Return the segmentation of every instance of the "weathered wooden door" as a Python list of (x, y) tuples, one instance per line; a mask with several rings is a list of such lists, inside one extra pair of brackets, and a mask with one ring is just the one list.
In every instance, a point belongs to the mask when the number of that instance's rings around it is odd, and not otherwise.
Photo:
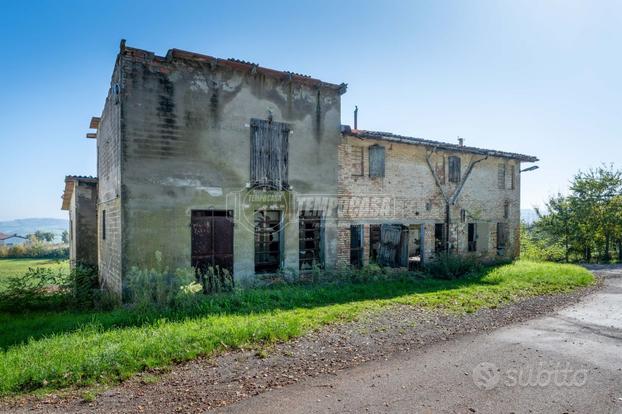
[(408, 228), (401, 225), (395, 225), (383, 224), (381, 227), (381, 236), (380, 245), (378, 253), (378, 263), (383, 266), (394, 267), (404, 267), (408, 266)]
[(205, 273), (209, 267), (227, 269), (231, 274), (233, 271), (233, 213), (229, 210), (193, 210), (191, 216), (192, 238), (192, 266), (201, 274)]

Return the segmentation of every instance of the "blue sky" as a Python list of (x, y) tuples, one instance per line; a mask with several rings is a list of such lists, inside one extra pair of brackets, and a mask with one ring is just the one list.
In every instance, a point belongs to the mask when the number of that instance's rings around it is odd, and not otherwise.
[(120, 39), (126, 37), (128, 45), (164, 54), (172, 47), (223, 57), (233, 57), (257, 62), (263, 66), (305, 73), (333, 83), (347, 82), (350, 86), (342, 101), (342, 122), (351, 124), (354, 105), (359, 105), (359, 127), (454, 142), (459, 135), (470, 145), (538, 155), (540, 169), (523, 176), (522, 208), (541, 205), (548, 195), (564, 190), (575, 171), (611, 162), (621, 168), (622, 98), (622, 2), (592, 1), (316, 1), (303, 2), (113, 1), (5, 1), (0, 4), (0, 38), (2, 91), (0, 101), (0, 220), (30, 217), (66, 217), (59, 207), (65, 174), (96, 175), (95, 141), (84, 138), (90, 118), (101, 113)]

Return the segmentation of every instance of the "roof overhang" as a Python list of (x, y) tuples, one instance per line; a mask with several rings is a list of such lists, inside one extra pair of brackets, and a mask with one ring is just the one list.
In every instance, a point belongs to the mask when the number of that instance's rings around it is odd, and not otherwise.
[(539, 161), (537, 157), (528, 155), (466, 146), (438, 141), (406, 136), (385, 132), (376, 131), (358, 130), (351, 129), (345, 125), (341, 127), (343, 136), (350, 136), (362, 139), (368, 139), (388, 141), (428, 147), (434, 150), (438, 149), (450, 151), (470, 153), (488, 156), (512, 159), (518, 160), (522, 162), (534, 162)]
[(61, 210), (69, 210), (71, 200), (76, 184), (97, 184), (99, 180), (95, 177), (79, 176), (65, 176), (65, 187), (62, 196), (62, 203)]

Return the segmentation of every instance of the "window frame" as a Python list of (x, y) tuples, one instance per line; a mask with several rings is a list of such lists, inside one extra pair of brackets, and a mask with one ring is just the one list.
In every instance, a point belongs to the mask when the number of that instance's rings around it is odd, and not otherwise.
[[(254, 268), (256, 274), (268, 274), (277, 272), (282, 268), (283, 254), (283, 211), (279, 210), (259, 209), (261, 210), (255, 210), (254, 215), (255, 224), (254, 229)], [(269, 262), (263, 261), (258, 263), (258, 255), (274, 253), (273, 252), (277, 253), (276, 258), (276, 262), (273, 266), (268, 266)], [(260, 212), (267, 213), (278, 213), (278, 219), (267, 219), (260, 223), (257, 216)], [(261, 236), (271, 236), (276, 234), (279, 239), (275, 242), (272, 240), (260, 240)], [(277, 243), (277, 249), (272, 249), (271, 243)], [(258, 247), (268, 245), (268, 248), (259, 250)], [(277, 224), (272, 227), (268, 227), (264, 224)], [(264, 226), (263, 229), (257, 226)]]
[(462, 177), (461, 174), (461, 157), (453, 155), (448, 157), (448, 182), (456, 184), (460, 183)]
[[(288, 182), (289, 174), (289, 136), (291, 129), (290, 124), (268, 120), (264, 120), (256, 118), (251, 118), (250, 125), (250, 183), (252, 188), (267, 188), (279, 190), (285, 190), (289, 188)], [(258, 129), (269, 129), (268, 140), (260, 143), (257, 133)], [(280, 133), (279, 141), (276, 146), (273, 134)], [(275, 156), (274, 153), (278, 146), (281, 148), (280, 157)], [(272, 177), (276, 170), (281, 174), (277, 177)], [(266, 177), (258, 177), (262, 172), (266, 172)], [(278, 165), (274, 167), (275, 159)], [(267, 171), (258, 171), (261, 169), (267, 169)]]
[[(385, 168), (386, 152), (384, 146), (377, 144), (375, 144), (368, 147), (369, 169), (369, 176), (372, 178), (381, 178), (385, 176)], [(378, 157), (378, 159), (374, 158)]]

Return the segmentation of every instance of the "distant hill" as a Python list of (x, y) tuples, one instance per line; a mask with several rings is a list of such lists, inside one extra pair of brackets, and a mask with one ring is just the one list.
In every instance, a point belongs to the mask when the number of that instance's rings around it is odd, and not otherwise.
[(530, 224), (537, 220), (538, 218), (537, 214), (533, 208), (529, 209), (521, 209), (520, 211), (521, 221), (525, 222), (526, 224)]
[(56, 241), (60, 241), (62, 232), (68, 229), (69, 224), (67, 219), (43, 218), (29, 218), (25, 219), (19, 219), (7, 221), (0, 221), (0, 232), (8, 234), (17, 234), (21, 236), (25, 236), (38, 230), (48, 232), (53, 232), (56, 236)]

